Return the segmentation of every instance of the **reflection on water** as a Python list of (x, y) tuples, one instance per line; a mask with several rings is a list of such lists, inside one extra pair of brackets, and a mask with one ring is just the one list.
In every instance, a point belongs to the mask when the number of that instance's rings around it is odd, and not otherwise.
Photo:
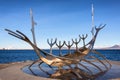
[[(54, 72), (50, 67), (43, 63), (43, 65), (42, 63), (39, 67), (39, 64), (34, 64), (29, 70), (29, 66), (27, 66), (23, 68), (22, 67), (23, 72), (27, 73), (27, 74), (39, 76), (44, 77), (49, 77), (49, 75), (54, 73)], [(55, 67), (52, 68), (55, 70), (57, 70), (57, 68)]]
[[(34, 64), (31, 68), (31, 70), (27, 68), (29, 67), (27, 66), (22, 69), (23, 71), (24, 72), (31, 75), (34, 75), (42, 77), (49, 77), (49, 75), (55, 73), (55, 71), (58, 69), (55, 67), (53, 67), (54, 71), (50, 68), (49, 68), (44, 62), (41, 66), (42, 69), (39, 68), (38, 63)], [(98, 76), (99, 77), (95, 80), (106, 80), (114, 78), (116, 78), (120, 77), (119, 73), (120, 75), (120, 66), (115, 64), (113, 65), (112, 66), (112, 67), (109, 71), (102, 75)], [(89, 64), (85, 62), (80, 62), (83, 64), (88, 67), (88, 68), (94, 72), (94, 74), (98, 73), (99, 71), (97, 68), (92, 65)], [(97, 62), (92, 62), (97, 65), (101, 68), (103, 69), (101, 70), (105, 70), (105, 66), (104, 66), (101, 64)], [(79, 68), (87, 72), (88, 72), (88, 71), (84, 69), (85, 68), (79, 65)], [(65, 69), (69, 69), (70, 68), (66, 66), (62, 67)], [(76, 66), (74, 65), (70, 65), (74, 68)], [(107, 63), (105, 64), (108, 66), (109, 66)]]
[(95, 80), (106, 80), (113, 79), (120, 80), (120, 79), (116, 79), (119, 78), (120, 78), (120, 65), (113, 64), (111, 69), (106, 73), (102, 76), (100, 76)]

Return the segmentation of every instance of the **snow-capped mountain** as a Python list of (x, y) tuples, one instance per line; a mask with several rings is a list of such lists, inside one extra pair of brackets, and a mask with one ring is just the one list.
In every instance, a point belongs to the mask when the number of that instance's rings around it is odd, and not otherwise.
[(107, 47), (110, 49), (120, 49), (120, 45), (113, 45), (115, 46)]

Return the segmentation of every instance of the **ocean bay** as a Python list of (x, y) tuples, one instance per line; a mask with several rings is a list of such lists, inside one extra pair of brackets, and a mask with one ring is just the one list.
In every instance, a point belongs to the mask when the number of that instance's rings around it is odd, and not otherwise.
[[(7, 63), (16, 62), (29, 61), (38, 59), (38, 58), (35, 52), (33, 51), (35, 50), (0, 50), (0, 63)], [(98, 49), (100, 50), (96, 50), (105, 56), (108, 60), (119, 61), (120, 61), (120, 50), (116, 49), (110, 49), (104, 50)], [(60, 50), (55, 49), (54, 51), (53, 49), (53, 53), (54, 55), (58, 55), (59, 51)], [(67, 50), (62, 50), (63, 55), (67, 53), (69, 51)], [(44, 51), (51, 52), (49, 51), (51, 50), (47, 49)], [(96, 55), (92, 53), (92, 54), (89, 55)], [(70, 51), (75, 51), (73, 50), (72, 50)]]

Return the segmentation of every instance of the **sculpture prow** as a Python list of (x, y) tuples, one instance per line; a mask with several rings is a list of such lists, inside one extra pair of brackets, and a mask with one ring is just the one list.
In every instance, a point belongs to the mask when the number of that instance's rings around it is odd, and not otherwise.
[[(50, 54), (44, 51), (36, 46), (30, 41), (28, 37), (21, 32), (17, 30), (16, 32), (10, 31), (12, 30), (4, 29), (9, 32), (7, 33), (22, 40), (30, 44), (36, 52), (39, 58), (44, 62), (49, 65), (58, 66), (62, 65), (62, 66), (67, 64), (68, 65), (70, 63), (74, 63), (73, 60), (75, 59), (71, 59), (63, 57), (56, 56), (52, 54)], [(41, 55), (42, 53), (46, 56), (46, 58), (45, 58)], [(63, 64), (63, 59), (64, 61), (65, 64)], [(43, 52), (41, 53), (39, 52)], [(77, 61), (77, 60), (76, 59), (76, 61)], [(54, 64), (53, 65), (53, 63), (54, 63)], [(56, 63), (56, 64), (55, 65), (55, 63)], [(58, 64), (57, 65), (57, 63), (58, 63)]]

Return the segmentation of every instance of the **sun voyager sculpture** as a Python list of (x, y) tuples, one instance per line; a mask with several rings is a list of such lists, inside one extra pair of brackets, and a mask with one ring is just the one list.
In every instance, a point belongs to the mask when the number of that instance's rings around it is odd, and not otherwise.
[[(91, 34), (92, 32), (92, 37), (90, 41), (88, 43), (84, 42), (88, 35), (83, 35), (81, 36), (79, 35), (78, 39), (72, 39), (71, 42), (69, 40), (68, 42), (64, 41), (63, 44), (60, 40), (58, 44), (57, 41), (57, 37), (55, 40), (51, 39), (52, 40), (47, 39), (47, 43), (48, 43), (50, 47), (50, 51), (49, 53), (42, 49), (37, 46), (35, 36), (34, 29), (34, 25), (35, 23), (33, 19), (32, 10), (30, 10), (31, 17), (32, 21), (32, 30), (31, 28), (33, 38), (33, 42), (23, 33), (18, 30), (17, 29), (15, 33), (14, 31), (7, 29), (5, 29), (8, 33), (9, 34), (17, 38), (22, 40), (31, 45), (34, 50), (39, 58), (38, 59), (38, 60), (33, 61), (33, 63), (32, 64), (28, 66), (28, 68), (32, 73), (33, 75), (38, 76), (35, 72), (35, 70), (33, 70), (32, 66), (36, 64), (39, 69), (40, 70), (50, 76), (47, 77), (52, 78), (66, 80), (93, 80), (100, 75), (103, 74), (108, 71), (111, 67), (111, 65), (107, 59), (100, 53), (93, 49), (97, 36), (100, 30), (101, 30), (106, 26), (104, 25), (100, 25), (97, 27), (92, 28)], [(54, 55), (52, 51), (53, 51), (52, 49), (53, 45), (56, 45), (58, 48), (59, 49), (58, 55)], [(53, 73), (49, 73), (51, 72), (45, 70), (44, 67), (45, 66), (41, 66), (43, 63), (49, 66), (47, 67), (53, 71)], [(65, 46), (66, 46), (68, 51), (69, 52), (63, 55), (62, 52), (62, 47)], [(74, 50), (72, 51), (71, 52), (71, 48), (74, 44), (76, 46)], [(81, 41), (83, 44), (82, 48), (81, 46), (80, 48), (78, 45)], [(94, 32), (93, 30), (94, 28)]]

